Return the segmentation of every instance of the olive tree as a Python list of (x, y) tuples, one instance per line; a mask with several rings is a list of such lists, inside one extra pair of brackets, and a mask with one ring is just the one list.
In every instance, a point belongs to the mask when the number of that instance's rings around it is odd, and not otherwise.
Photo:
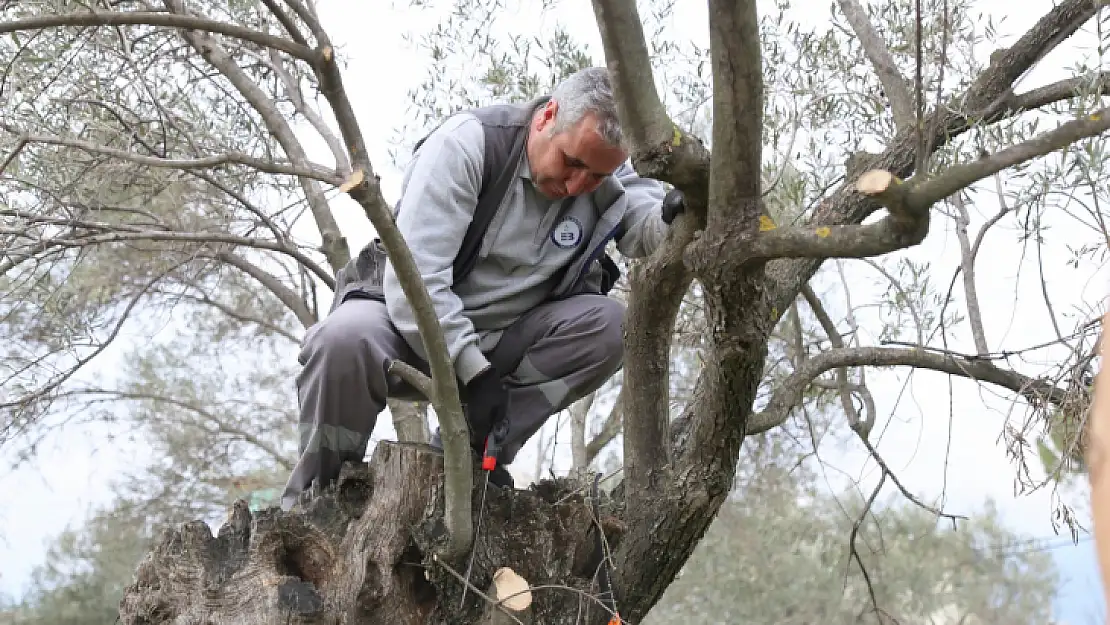
[[(1074, 361), (1034, 376), (1000, 364), (988, 351), (974, 293), (974, 263), (979, 239), (961, 236), (963, 289), (977, 353), (964, 354), (930, 345), (921, 327), (910, 346), (870, 345), (842, 336), (810, 283), (829, 260), (881, 258), (921, 243), (945, 206), (967, 230), (966, 190), (1008, 172), (1027, 176), (1021, 201), (1047, 206), (1094, 177), (1108, 120), (1100, 101), (1106, 84), (1100, 72), (1079, 67), (1072, 78), (1022, 92), (1016, 82), (1099, 14), (1103, 0), (1063, 0), (984, 66), (967, 53), (980, 38), (971, 2), (886, 1), (875, 12), (853, 0), (837, 0), (835, 30), (812, 32), (781, 21), (785, 6), (718, 0), (708, 2), (708, 49), (694, 51), (696, 69), (670, 78), (687, 89), (683, 106), (664, 106), (657, 63), (671, 51), (650, 48), (640, 5), (630, 0), (593, 0), (594, 14), (637, 171), (683, 190), (689, 206), (658, 253), (627, 268), (626, 359), (620, 392), (622, 482), (603, 498), (573, 481), (547, 480), (528, 491), (492, 492), (480, 511), (458, 391), (437, 320), (380, 186), (337, 52), (311, 0), (205, 3), (127, 1), (81, 5), (40, 0), (4, 4), (0, 43), (14, 75), (40, 77), (4, 93), (2, 184), (4, 321), (11, 337), (3, 355), (5, 434), (33, 433), (59, 401), (103, 392), (127, 400), (131, 391), (74, 385), (75, 377), (112, 345), (135, 313), (194, 301), (236, 320), (221, 341), (250, 345), (245, 328), (290, 340), (320, 317), (318, 289), (329, 289), (352, 251), (333, 214), (329, 193), (341, 193), (361, 207), (398, 270), (430, 357), (430, 380), (412, 380), (425, 391), (443, 430), (443, 454), (418, 444), (380, 443), (366, 465), (349, 467), (335, 487), (290, 515), (234, 503), (216, 536), (200, 521), (167, 532), (142, 562), (120, 605), (122, 622), (426, 622), (471, 622), (478, 618), (561, 623), (644, 618), (680, 570), (730, 493), (744, 439), (783, 426), (815, 387), (840, 401), (849, 426), (892, 482), (898, 480), (868, 438), (876, 415), (860, 373), (869, 366), (928, 369), (1006, 389), (1038, 417), (1086, 400), (1067, 375), (1086, 357), (1083, 332), (1059, 340), (1076, 346)], [(696, 307), (696, 381), (674, 417), (671, 356), (683, 303)], [(215, 412), (187, 403), (177, 408), (210, 423), (214, 436), (246, 441), (251, 411)], [(800, 301), (826, 335), (816, 354), (805, 336), (773, 350), (770, 339), (786, 317), (801, 329)], [(765, 144), (789, 143), (800, 135), (810, 158), (787, 158), (767, 177)], [(312, 129), (332, 155), (328, 164), (311, 160), (294, 124)], [(495, 97), (538, 90), (502, 66)], [(522, 577), (532, 601), (488, 601)], [(277, 458), (289, 453), (260, 438), (252, 448)], [(612, 592), (597, 598), (597, 571), (611, 581)], [(176, 398), (147, 391), (148, 408)], [(297, 229), (310, 223), (311, 243)], [(459, 574), (471, 554), (474, 571)], [(786, 98), (767, 87), (790, 87)]]

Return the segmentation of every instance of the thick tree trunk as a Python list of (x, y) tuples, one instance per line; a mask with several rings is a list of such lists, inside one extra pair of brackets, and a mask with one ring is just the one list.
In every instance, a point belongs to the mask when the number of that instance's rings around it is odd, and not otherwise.
[[(530, 489), (510, 491), (489, 485), (483, 512), (478, 512), (484, 475), (475, 475), (474, 522), (483, 514), (466, 600), (460, 609), (466, 561), (441, 563), (431, 555), (446, 539), (443, 518), (443, 465), (441, 453), (424, 444), (379, 442), (369, 464), (347, 465), (337, 485), (290, 514), (273, 508), (252, 515), (244, 501), (237, 501), (216, 536), (199, 520), (167, 531), (140, 565), (119, 606), (123, 625), (390, 624), (517, 622), (488, 602), (496, 570), (507, 567), (530, 583), (531, 603), (520, 615), (525, 623), (605, 623), (609, 615), (595, 599), (598, 558), (591, 501), (566, 480), (541, 482)], [(599, 502), (606, 539), (611, 549), (619, 542), (619, 524), (611, 521), (611, 503)]]

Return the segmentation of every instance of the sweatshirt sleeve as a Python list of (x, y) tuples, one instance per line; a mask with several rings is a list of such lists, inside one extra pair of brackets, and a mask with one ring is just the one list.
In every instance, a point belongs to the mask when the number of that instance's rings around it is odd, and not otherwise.
[(662, 219), (662, 204), (666, 191), (662, 183), (653, 179), (640, 177), (627, 160), (613, 174), (623, 186), (624, 194), (622, 201), (627, 202), (621, 225), (622, 236), (617, 240), (617, 247), (621, 254), (630, 258), (641, 258), (651, 255), (664, 240), (670, 228)]
[[(483, 130), (477, 119), (470, 115), (460, 114), (448, 120), (425, 140), (407, 169), (402, 188), (400, 209), (395, 223), (407, 243), (436, 311), (457, 376), (465, 384), (490, 364), (478, 347), (478, 337), (471, 321), (464, 316), (462, 302), (453, 290), (453, 263), (474, 213), (480, 188), (484, 154)], [(387, 261), (383, 278), (384, 295), (389, 316), (403, 338), (422, 359), (428, 359), (420, 336), (413, 311), (405, 297), (392, 264)]]

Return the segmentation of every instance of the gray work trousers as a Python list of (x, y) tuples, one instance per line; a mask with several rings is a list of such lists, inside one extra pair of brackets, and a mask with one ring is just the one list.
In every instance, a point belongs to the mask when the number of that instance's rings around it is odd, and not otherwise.
[[(364, 459), (372, 430), (389, 397), (413, 397), (412, 387), (386, 372), (392, 360), (401, 360), (428, 374), (428, 367), (401, 337), (389, 319), (385, 305), (375, 300), (353, 299), (346, 301), (307, 331), (298, 359), (303, 368), (296, 380), (300, 407), (299, 428), (299, 457), (282, 494), (282, 509), (289, 511), (304, 491), (326, 487), (337, 479), (343, 462)], [(504, 380), (509, 390), (509, 429), (498, 461), (510, 464), (522, 447), (551, 416), (597, 389), (623, 365), (623, 324), (625, 309), (622, 303), (606, 296), (583, 294), (541, 304), (505, 329), (496, 346), (485, 355), (500, 372), (508, 372)]]

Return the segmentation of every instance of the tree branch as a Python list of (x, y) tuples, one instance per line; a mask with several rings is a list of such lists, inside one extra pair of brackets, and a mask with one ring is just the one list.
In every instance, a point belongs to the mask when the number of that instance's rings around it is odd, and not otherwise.
[(588, 466), (589, 462), (587, 453), (586, 430), (588, 415), (596, 397), (596, 391), (573, 403), (570, 407), (572, 467), (571, 472), (581, 476)]
[[(174, 292), (159, 289), (159, 293), (177, 298), (184, 298), (199, 304), (212, 307), (228, 317), (245, 324), (254, 324), (285, 339), (295, 346), (300, 346), (302, 342), (300, 338), (280, 327), (270, 321), (242, 313), (223, 303), (210, 297), (202, 291), (198, 294)], [(193, 288), (199, 291), (200, 287), (195, 284), (189, 283)]]
[(317, 321), (316, 317), (308, 308), (306, 303), (291, 289), (274, 276), (251, 262), (232, 252), (218, 252), (209, 256), (219, 261), (236, 268), (253, 278), (277, 297), (297, 318), (303, 327), (307, 329)]
[(260, 0), (263, 5), (271, 12), (294, 41), (296, 43), (303, 46), (308, 47), (308, 42), (301, 33), (295, 22), (281, 7), (276, 0)]
[[(223, 74), (263, 119), (267, 128), (281, 146), (293, 164), (302, 167), (310, 165), (310, 160), (300, 141), (273, 101), (239, 66), (218, 41), (207, 33), (185, 32), (183, 37), (206, 61)], [(350, 259), (350, 251), (331, 210), (324, 194), (314, 180), (299, 177), (299, 182), (304, 192), (322, 240), (321, 248), (333, 272), (338, 272)], [(168, 9), (181, 13), (186, 12), (182, 0), (163, 0)], [(346, 172), (335, 174), (340, 179)]]
[(909, 83), (905, 77), (900, 73), (888, 47), (869, 19), (865, 10), (857, 0), (838, 0), (839, 6), (856, 35), (863, 50), (874, 68), (885, 93), (890, 102), (895, 125), (900, 130), (912, 130), (915, 126), (916, 117), (913, 99)]
[(277, 50), (270, 50), (270, 65), (283, 84), (287, 95), (297, 111), (307, 119), (325, 141), (334, 156), (337, 170), (344, 176), (348, 175), (351, 170), (349, 158), (341, 140), (328, 126), (321, 116), (305, 99), (302, 91), (297, 81), (291, 73), (286, 69), (284, 61)]
[(627, 396), (626, 385), (622, 385), (621, 390), (614, 405), (598, 432), (586, 447), (586, 464), (593, 462), (603, 448), (621, 432), (625, 405)]
[[(809, 307), (814, 314), (834, 349), (841, 349), (845, 347), (844, 341), (837, 329), (835, 324), (818, 297), (808, 284), (803, 287), (801, 292)], [(839, 394), (845, 415), (853, 430), (864, 428), (869, 428), (867, 421), (861, 418), (852, 399), (847, 367), (837, 367), (836, 372), (836, 389)], [(796, 366), (803, 367), (805, 361)]]
[(83, 140), (43, 135), (22, 133), (0, 121), (0, 126), (8, 131), (21, 136), (21, 140), (31, 143), (40, 143), (74, 148), (91, 153), (107, 156), (145, 166), (186, 170), (211, 168), (223, 165), (238, 164), (250, 167), (266, 173), (281, 174), (314, 179), (336, 186), (342, 183), (342, 179), (333, 172), (319, 166), (309, 164), (305, 167), (282, 164), (234, 152), (193, 159), (174, 159), (146, 156), (123, 150), (102, 146)]
[(975, 267), (973, 249), (967, 230), (970, 223), (970, 215), (961, 193), (952, 194), (952, 203), (957, 210), (956, 220), (956, 232), (961, 252), (961, 260), (960, 264), (963, 280), (968, 316), (968, 321), (977, 355), (981, 356), (987, 354), (989, 350), (979, 302), (975, 279)]
[[(406, 243), (396, 226), (390, 209), (382, 194), (378, 177), (374, 172), (357, 118), (345, 90), (342, 77), (328, 36), (319, 25), (308, 22), (319, 45), (313, 64), (321, 92), (329, 103), (351, 157), (353, 172), (341, 188), (361, 206), (375, 229), (396, 272), (404, 294), (413, 311), (426, 353), (435, 391), (430, 398), (439, 420), (444, 449), (445, 484), (445, 521), (449, 538), (444, 556), (449, 559), (461, 557), (470, 549), (473, 541), (471, 502), (473, 479), (468, 427), (462, 410), (457, 380), (440, 323), (418, 268)], [(303, 7), (297, 13), (307, 21)]]
[(593, 0), (595, 19), (600, 31), (608, 69), (622, 127), (630, 141), (634, 152), (641, 153), (658, 146), (670, 143), (675, 133), (674, 128), (656, 88), (641, 20), (634, 0)]
[(239, 26), (207, 18), (156, 12), (124, 11), (99, 11), (86, 13), (70, 13), (54, 15), (46, 15), (0, 23), (0, 34), (31, 30), (39, 30), (58, 27), (79, 26), (141, 25), (164, 26), (178, 29), (216, 33), (255, 43), (264, 47), (281, 50), (299, 59), (311, 62), (314, 53), (311, 48), (285, 39)]
[[(912, 185), (908, 188), (905, 197), (894, 196), (910, 208), (929, 206), (967, 187), (976, 182), (1012, 166), (1043, 156), (1084, 139), (1104, 133), (1110, 128), (1110, 107), (1105, 107), (1089, 115), (1065, 123), (1053, 130), (970, 163), (951, 167), (942, 174)], [(889, 204), (882, 202), (889, 208)]]
[(1037, 408), (1050, 403), (1058, 404), (1066, 400), (1066, 392), (1047, 382), (999, 367), (985, 360), (975, 357), (929, 351), (922, 349), (876, 347), (856, 347), (835, 349), (820, 353), (807, 361), (784, 381), (772, 396), (766, 408), (750, 418), (748, 425), (748, 434), (761, 433), (782, 424), (801, 399), (805, 389), (813, 379), (834, 368), (857, 366), (904, 366), (932, 370), (992, 384), (1011, 390), (1025, 398)]
[(1063, 80), (1019, 94), (1012, 95), (1005, 107), (1014, 111), (1024, 111), (1035, 110), (1053, 103), (1085, 95), (1110, 95), (1110, 72), (1103, 71)]
[(635, 0), (593, 0), (593, 9), (602, 42), (622, 125), (632, 144), (633, 160), (639, 175), (671, 182), (686, 194), (687, 213), (674, 222), (670, 237), (651, 258), (634, 262), (628, 276), (631, 295), (628, 300), (624, 387), (628, 389), (626, 410), (638, 416), (625, 425), (624, 456), (630, 518), (655, 514), (652, 493), (668, 480), (663, 472), (668, 463), (667, 433), (668, 427), (670, 349), (676, 316), (692, 277), (683, 264), (681, 254), (705, 210), (708, 186), (708, 154), (701, 142), (679, 131), (664, 109), (656, 88), (645, 38)]
[(1067, 122), (1034, 138), (965, 164), (952, 166), (942, 173), (926, 179), (902, 181), (887, 171), (871, 170), (857, 180), (856, 189), (886, 208), (890, 214), (876, 223), (864, 225), (811, 226), (779, 228), (751, 235), (742, 223), (723, 224), (714, 236), (705, 236), (687, 250), (685, 258), (696, 269), (712, 266), (721, 273), (732, 273), (748, 261), (781, 258), (811, 257), (815, 258), (846, 257), (859, 258), (884, 254), (919, 244), (928, 233), (930, 208), (936, 203), (999, 171), (1067, 147), (1082, 139), (1098, 135), (1110, 129), (1110, 106), (1087, 116)]
[[(990, 66), (976, 77), (965, 92), (954, 95), (931, 113), (924, 126), (932, 136), (927, 142), (935, 151), (978, 124), (988, 124), (1023, 112), (1008, 104), (1013, 102), (1012, 85), (1050, 50), (1075, 32), (1105, 4), (1107, 0), (1063, 0), (1049, 11), (1010, 47), (995, 51), (991, 56)], [(883, 169), (903, 178), (912, 175), (918, 141), (915, 131), (900, 131), (881, 154), (861, 154), (849, 162), (847, 177), (852, 180), (860, 173), (869, 169)], [(845, 184), (824, 201), (808, 220), (811, 226), (860, 223), (875, 210), (876, 204), (856, 192), (853, 184)], [(806, 258), (768, 266), (771, 310), (784, 310), (796, 296), (801, 285), (809, 281), (823, 262), (823, 258)]]
[[(21, 262), (51, 248), (71, 248), (114, 243), (125, 241), (169, 241), (203, 243), (220, 243), (269, 250), (288, 255), (308, 269), (330, 288), (335, 289), (334, 278), (329, 275), (317, 264), (299, 250), (271, 241), (259, 240), (216, 232), (183, 232), (146, 229), (105, 224), (104, 232), (70, 238), (54, 237), (36, 242), (28, 251), (16, 252), (12, 247), (3, 251), (10, 257), (20, 256), (20, 260), (13, 260), (0, 264), (0, 276)], [(26, 231), (22, 229), (0, 228), (0, 233), (21, 237), (26, 237)], [(46, 220), (42, 221), (58, 221), (62, 225), (69, 225), (69, 220)], [(0, 215), (11, 212), (0, 210)]]

